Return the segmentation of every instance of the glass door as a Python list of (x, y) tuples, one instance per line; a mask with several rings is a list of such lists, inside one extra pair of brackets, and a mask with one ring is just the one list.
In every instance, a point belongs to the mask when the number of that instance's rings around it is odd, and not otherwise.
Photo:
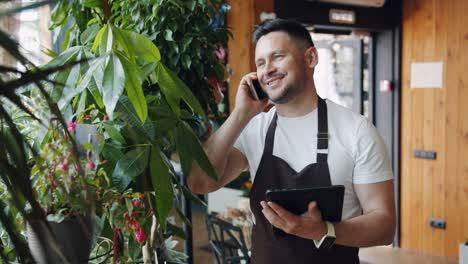
[(314, 78), (318, 94), (323, 98), (327, 98), (335, 102), (369, 118), (371, 118), (369, 88), (368, 49), (369, 37), (346, 36), (327, 34), (314, 34), (313, 32), (312, 36), (318, 52), (319, 61), (314, 73)]

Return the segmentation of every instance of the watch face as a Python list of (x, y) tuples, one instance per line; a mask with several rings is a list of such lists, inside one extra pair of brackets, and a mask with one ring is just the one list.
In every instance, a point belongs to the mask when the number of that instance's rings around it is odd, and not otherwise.
[(322, 243), (320, 247), (320, 249), (329, 250), (334, 245), (336, 238), (334, 237), (327, 236)]

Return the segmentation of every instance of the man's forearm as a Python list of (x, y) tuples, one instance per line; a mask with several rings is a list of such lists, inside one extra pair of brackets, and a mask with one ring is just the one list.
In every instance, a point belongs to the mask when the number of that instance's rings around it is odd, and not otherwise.
[(244, 116), (238, 112), (234, 111), (225, 122), (208, 140), (203, 146), (207, 155), (215, 170), (218, 176), (218, 181), (215, 181), (207, 176), (205, 172), (195, 163), (193, 163), (192, 169), (188, 179), (188, 185), (193, 192), (200, 193), (207, 193), (218, 189), (222, 184), (222, 178), (225, 173), (226, 164), (229, 153), (235, 141), (250, 119), (250, 118)]
[(208, 140), (204, 145), (205, 151), (217, 171), (218, 175), (222, 174), (223, 171), (226, 164), (226, 156), (236, 140), (250, 119), (245, 117), (240, 112), (234, 111), (225, 122)]
[(355, 247), (367, 247), (391, 244), (393, 240), (395, 231), (395, 220), (392, 215), (384, 212), (376, 211), (350, 219), (335, 224), (336, 244)]

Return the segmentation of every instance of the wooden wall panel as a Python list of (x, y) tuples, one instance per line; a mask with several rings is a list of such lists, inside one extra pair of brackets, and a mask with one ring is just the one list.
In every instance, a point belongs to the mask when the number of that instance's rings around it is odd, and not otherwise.
[(252, 44), (251, 37), (254, 27), (254, 26), (260, 22), (259, 15), (262, 12), (273, 12), (273, 0), (229, 0), (228, 3), (231, 7), (227, 18), (228, 24), (232, 31), (233, 37), (228, 44), (228, 61), (232, 71), (232, 75), (229, 84), (229, 111), (234, 110), (236, 92), (241, 79), (244, 75), (255, 70), (254, 59), (254, 48)]
[[(401, 247), (419, 250), (432, 254), (454, 257), (458, 257), (458, 244), (468, 238), (468, 119), (468, 73), (468, 22), (464, 13), (468, 10), (468, 1), (464, 0), (405, 0), (403, 12), (402, 82), (401, 167)], [(442, 89), (410, 89), (410, 70), (412, 62), (428, 62), (431, 61), (444, 61), (444, 81)], [(437, 160), (433, 161), (413, 158), (414, 149), (437, 150)], [(446, 219), (447, 230), (434, 229), (429, 226), (430, 217)]]
[(229, 111), (234, 110), (235, 100), (235, 94), (236, 96), (238, 86), (243, 75), (251, 71), (250, 59), (252, 58), (252, 46), (250, 43), (252, 28), (254, 24), (254, 0), (245, 0), (241, 1), (231, 0), (227, 2), (231, 7), (227, 18), (228, 24), (232, 31), (233, 37), (228, 44), (228, 62), (232, 71), (232, 75), (229, 82)]

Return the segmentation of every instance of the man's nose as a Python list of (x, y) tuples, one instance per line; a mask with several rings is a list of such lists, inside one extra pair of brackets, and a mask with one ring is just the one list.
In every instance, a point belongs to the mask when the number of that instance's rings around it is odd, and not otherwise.
[(269, 62), (266, 62), (265, 69), (265, 75), (267, 75), (267, 76), (272, 73), (276, 71), (276, 66), (271, 61), (267, 61)]

